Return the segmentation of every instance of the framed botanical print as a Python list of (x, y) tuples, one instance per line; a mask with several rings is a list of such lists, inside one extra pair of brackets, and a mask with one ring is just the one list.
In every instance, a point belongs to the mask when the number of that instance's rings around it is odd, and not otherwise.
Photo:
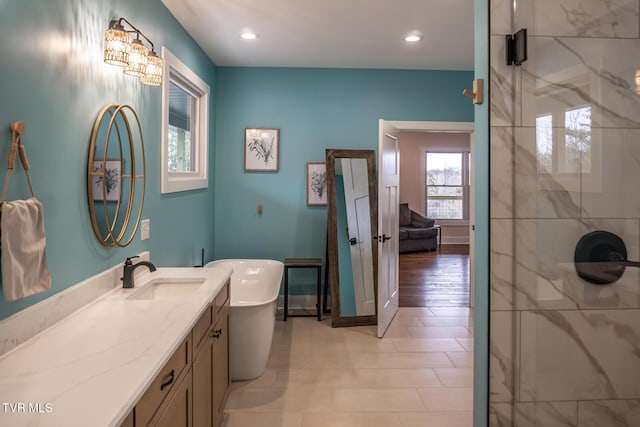
[(326, 171), (326, 165), (324, 162), (320, 163), (316, 162), (307, 163), (307, 205), (312, 206), (318, 206), (327, 205), (327, 194)]
[(256, 171), (277, 172), (279, 169), (279, 129), (275, 128), (246, 128), (244, 142), (244, 171)]

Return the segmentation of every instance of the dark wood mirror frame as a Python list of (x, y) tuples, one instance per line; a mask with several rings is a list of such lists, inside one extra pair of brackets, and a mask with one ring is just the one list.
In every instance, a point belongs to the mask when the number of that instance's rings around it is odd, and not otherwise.
[[(368, 150), (326, 149), (327, 208), (328, 216), (328, 265), (331, 296), (331, 307), (332, 327), (367, 325), (377, 325), (377, 240), (372, 238), (377, 235), (377, 197), (376, 178), (375, 151)], [(353, 158), (366, 159), (367, 165), (370, 218), (372, 242), (373, 285), (374, 289), (376, 314), (361, 316), (341, 316), (341, 309), (338, 252), (338, 245), (336, 199), (336, 159)]]

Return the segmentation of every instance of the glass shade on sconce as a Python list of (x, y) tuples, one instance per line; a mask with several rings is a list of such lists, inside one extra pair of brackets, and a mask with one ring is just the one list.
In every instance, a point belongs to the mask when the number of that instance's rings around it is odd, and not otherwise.
[(145, 75), (141, 77), (141, 82), (148, 85), (155, 86), (159, 86), (162, 82), (163, 64), (163, 60), (152, 50), (149, 54), (147, 59), (148, 61), (146, 67)]
[(124, 67), (124, 73), (130, 75), (137, 76), (141, 77), (145, 75), (148, 59), (148, 48), (143, 45), (139, 38), (131, 42), (131, 49), (129, 53), (129, 60), (128, 64)]
[[(110, 21), (108, 29), (105, 34), (104, 62), (109, 64), (123, 67), (123, 72), (128, 75), (136, 76), (141, 78), (142, 83), (154, 86), (158, 86), (162, 83), (163, 65), (163, 61), (155, 52), (153, 42), (141, 31), (132, 24), (125, 17)], [(135, 34), (135, 40), (132, 40), (131, 34)], [(144, 44), (141, 38), (150, 46)], [(123, 24), (130, 28), (125, 28)]]
[(635, 92), (638, 94), (640, 94), (640, 69), (637, 69), (635, 72)]
[(105, 32), (104, 62), (108, 64), (125, 67), (129, 62), (129, 54), (131, 47), (131, 38), (121, 25), (115, 23)]

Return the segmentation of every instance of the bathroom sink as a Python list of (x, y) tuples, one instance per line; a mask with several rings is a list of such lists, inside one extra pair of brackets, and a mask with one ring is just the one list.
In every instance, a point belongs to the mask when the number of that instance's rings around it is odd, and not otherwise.
[(145, 300), (161, 300), (185, 298), (193, 294), (207, 279), (198, 278), (158, 278), (152, 280), (139, 288), (126, 299)]

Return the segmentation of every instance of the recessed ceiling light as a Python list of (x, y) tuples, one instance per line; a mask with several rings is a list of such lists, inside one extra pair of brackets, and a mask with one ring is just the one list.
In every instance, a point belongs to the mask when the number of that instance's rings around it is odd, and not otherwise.
[(417, 42), (422, 40), (423, 38), (423, 36), (414, 34), (409, 35), (405, 36), (404, 40), (407, 42)]
[(251, 32), (245, 32), (241, 34), (241, 38), (245, 40), (254, 40), (258, 38), (258, 34)]

